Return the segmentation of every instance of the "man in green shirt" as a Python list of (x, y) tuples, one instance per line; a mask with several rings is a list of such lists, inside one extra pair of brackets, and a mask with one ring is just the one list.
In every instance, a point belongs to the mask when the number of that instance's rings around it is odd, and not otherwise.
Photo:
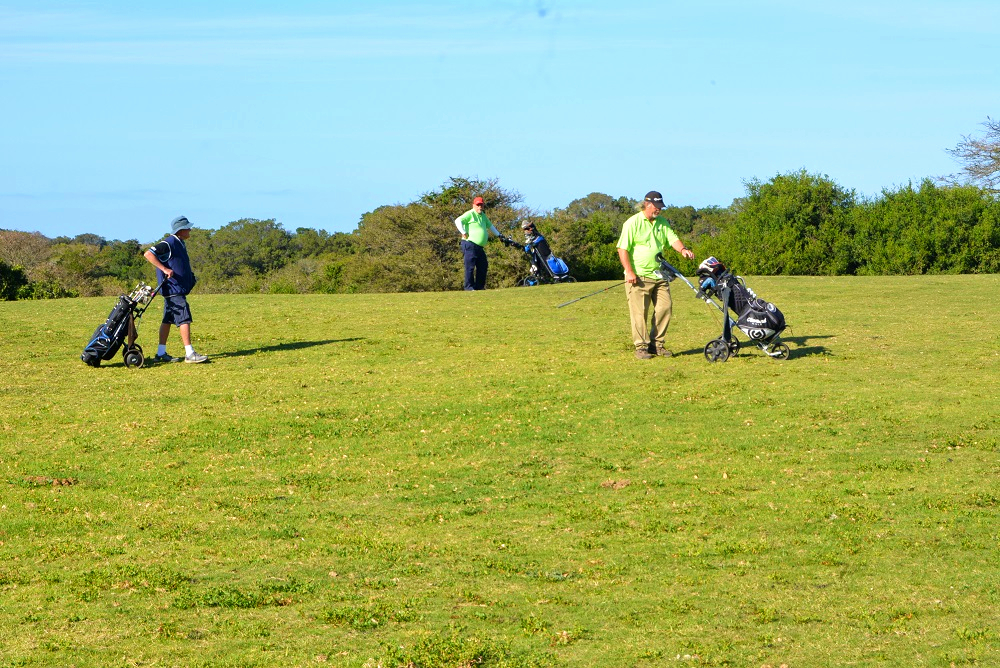
[(468, 291), (485, 289), (488, 264), (486, 253), (484, 248), (489, 239), (490, 231), (506, 244), (508, 240), (500, 234), (487, 216), (483, 213), (484, 201), (482, 197), (478, 196), (473, 199), (473, 208), (455, 220), (456, 227), (462, 236), (461, 246), (464, 258), (464, 289)]
[[(671, 316), (671, 300), (668, 281), (658, 278), (655, 272), (660, 268), (655, 256), (664, 251), (668, 245), (684, 257), (692, 260), (695, 256), (680, 240), (671, 228), (668, 220), (660, 215), (664, 205), (660, 192), (652, 191), (645, 195), (641, 211), (624, 222), (617, 246), (620, 261), (624, 269), (627, 296), (635, 354), (638, 359), (650, 359), (656, 355), (669, 357), (672, 353), (665, 348), (664, 340)], [(653, 308), (651, 328), (647, 328), (647, 319), (650, 304)]]

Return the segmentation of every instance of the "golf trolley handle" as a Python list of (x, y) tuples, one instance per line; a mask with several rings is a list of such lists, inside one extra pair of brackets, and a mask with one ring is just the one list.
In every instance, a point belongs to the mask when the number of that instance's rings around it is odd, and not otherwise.
[(151, 293), (147, 302), (143, 303), (140, 302), (141, 306), (135, 310), (133, 314), (136, 319), (140, 319), (148, 308), (157, 294), (160, 293), (167, 280), (165, 277)]
[(679, 278), (693, 290), (697, 291), (694, 285), (677, 269), (665, 260), (662, 253), (658, 253), (656, 258), (660, 264), (662, 270), (671, 276), (671, 278)]
[(168, 279), (169, 278), (165, 277), (155, 288), (152, 292), (150, 298), (150, 303), (154, 297), (161, 292)]
[(727, 314), (725, 309), (703, 292), (700, 288), (695, 286), (674, 267), (665, 260), (662, 253), (658, 253), (656, 257), (661, 266), (662, 270), (676, 278), (679, 278), (695, 292), (697, 298), (714, 307), (727, 317), (731, 325), (736, 325), (736, 320)]

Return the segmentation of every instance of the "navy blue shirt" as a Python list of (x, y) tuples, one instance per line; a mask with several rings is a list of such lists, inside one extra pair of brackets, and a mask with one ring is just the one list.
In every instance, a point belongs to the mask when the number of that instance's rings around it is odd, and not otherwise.
[[(151, 248), (158, 260), (174, 272), (172, 277), (165, 282), (162, 289), (162, 296), (175, 295), (187, 295), (193, 288), (197, 280), (191, 267), (189, 259), (184, 242), (172, 233)], [(158, 283), (164, 283), (165, 275), (157, 267), (156, 272)]]

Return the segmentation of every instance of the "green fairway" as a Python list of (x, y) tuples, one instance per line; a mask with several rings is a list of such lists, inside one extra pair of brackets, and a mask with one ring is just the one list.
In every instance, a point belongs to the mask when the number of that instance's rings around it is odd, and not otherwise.
[[(997, 478), (1000, 443), (1000, 275), (907, 277), (766, 277), (747, 282), (786, 313), (791, 359), (774, 361), (749, 344), (727, 363), (709, 364), (701, 351), (721, 330), (721, 319), (680, 282), (673, 283), (674, 318), (667, 337), (672, 359), (634, 360), (622, 287), (557, 310), (559, 304), (613, 283), (590, 283), (466, 293), (338, 295), (192, 295), (195, 347), (212, 362), (124, 368), (120, 356), (96, 370), (78, 361), (82, 347), (115, 302), (111, 297), (0, 304), (0, 666), (410, 666), (428, 668), (563, 666), (1000, 666), (1000, 489)], [(140, 344), (153, 356), (161, 306), (157, 299), (140, 327)], [(183, 351), (174, 331), (169, 352)]]

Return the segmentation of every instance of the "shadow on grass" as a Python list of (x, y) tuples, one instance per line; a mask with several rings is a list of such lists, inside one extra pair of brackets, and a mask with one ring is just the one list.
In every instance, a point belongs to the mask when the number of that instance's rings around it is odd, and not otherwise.
[[(814, 355), (833, 355), (829, 348), (821, 345), (807, 346), (802, 345), (813, 339), (821, 339), (834, 338), (834, 335), (818, 335), (814, 336), (805, 336), (781, 337), (782, 342), (794, 344), (790, 346), (788, 359), (792, 359)], [(758, 353), (763, 354), (757, 345), (751, 341), (740, 340), (741, 346), (739, 355)], [(674, 355), (680, 356), (695, 355), (704, 355), (704, 348), (698, 348), (675, 352)]]
[[(364, 341), (364, 336), (351, 338), (315, 341), (304, 341), (226, 352), (211, 354), (207, 363), (211, 363), (214, 359), (249, 356), (260, 353), (290, 351), (337, 343)], [(106, 368), (125, 367), (120, 356), (116, 356), (117, 363), (106, 361), (98, 368)], [(144, 368), (156, 366), (169, 366), (171, 363), (156, 363), (150, 356), (146, 361)]]
[(818, 335), (810, 336), (802, 336), (780, 337), (783, 342), (794, 344), (790, 349), (789, 359), (809, 356), (814, 355), (833, 355), (832, 351), (828, 348), (822, 345), (805, 346), (804, 344), (814, 339), (823, 339), (834, 338), (834, 335)]
[(803, 357), (814, 355), (831, 355), (833, 354), (829, 349), (824, 346), (813, 346), (809, 347), (799, 347), (790, 349), (790, 358)]
[(365, 337), (354, 337), (342, 339), (313, 341), (304, 341), (294, 342), (228, 352), (216, 353), (211, 356), (212, 359), (248, 356), (261, 353), (293, 351), (318, 346), (349, 342), (362, 341)]
[(795, 343), (797, 345), (801, 345), (806, 343), (813, 339), (823, 339), (834, 338), (834, 335), (817, 335), (813, 336), (794, 336), (788, 337), (782, 336), (781, 340), (785, 342)]

